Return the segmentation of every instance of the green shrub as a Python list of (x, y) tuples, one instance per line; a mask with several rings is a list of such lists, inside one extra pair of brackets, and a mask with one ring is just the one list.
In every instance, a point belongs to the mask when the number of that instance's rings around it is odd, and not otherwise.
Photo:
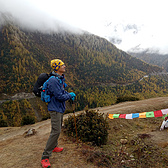
[(25, 115), (22, 119), (21, 125), (23, 126), (24, 125), (34, 124), (35, 122), (35, 117), (26, 115), (26, 117)]
[[(99, 114), (98, 112), (92, 110), (90, 111), (86, 111), (86, 112), (76, 116), (75, 119), (76, 117), (77, 134), (79, 139), (84, 142), (91, 142), (91, 143), (96, 145), (99, 146), (106, 144), (108, 136), (108, 130), (109, 126), (107, 121), (108, 120), (104, 119), (103, 114)], [(64, 124), (65, 132), (69, 135), (67, 136), (71, 136), (75, 137), (76, 135), (75, 129), (74, 116), (69, 116), (68, 119), (65, 120)]]
[(132, 96), (120, 96), (122, 97), (118, 97), (116, 101), (116, 103), (118, 103), (128, 101), (135, 101), (139, 100), (139, 98)]
[(50, 119), (50, 115), (48, 113), (45, 117), (44, 115), (41, 120), (43, 121), (49, 119)]

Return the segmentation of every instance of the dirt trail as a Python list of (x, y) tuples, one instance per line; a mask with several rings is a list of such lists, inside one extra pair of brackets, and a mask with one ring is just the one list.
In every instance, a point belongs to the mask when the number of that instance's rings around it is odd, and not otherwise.
[[(12, 127), (0, 128), (0, 154), (1, 162), (0, 167), (5, 168), (10, 168), (14, 167), (21, 168), (40, 168), (41, 166), (40, 162), (41, 156), (50, 132), (50, 119), (31, 125), (15, 128)], [(81, 156), (80, 151), (84, 148), (80, 144), (77, 148), (77, 144), (72, 142), (66, 137), (61, 134), (59, 140), (59, 146), (64, 146), (64, 151), (61, 153), (54, 153), (50, 160), (52, 167), (62, 168), (70, 168), (68, 167), (75, 168), (92, 168), (96, 167), (86, 162), (83, 156)], [(101, 112), (105, 114), (110, 113), (125, 113), (140, 112), (164, 109), (168, 108), (168, 97), (161, 97), (155, 98), (145, 100), (130, 102), (126, 102), (118, 104), (112, 106), (97, 108)], [(152, 136), (152, 140), (158, 144), (162, 147), (163, 145), (168, 144), (168, 130), (162, 131), (156, 131), (149, 133), (154, 136)], [(22, 135), (30, 128), (36, 129), (37, 134), (26, 138)], [(68, 114), (64, 115), (64, 119), (68, 117), (68, 116), (72, 114)], [(76, 114), (83, 112), (81, 110), (80, 112), (76, 112)]]

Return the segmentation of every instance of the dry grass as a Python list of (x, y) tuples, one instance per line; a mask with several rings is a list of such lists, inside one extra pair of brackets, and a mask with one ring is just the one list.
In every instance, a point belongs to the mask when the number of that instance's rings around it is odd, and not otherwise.
[[(68, 137), (62, 132), (59, 139), (59, 146), (63, 146), (64, 148), (63, 152), (59, 153), (54, 153), (50, 159), (51, 164), (53, 168), (81, 168), (112, 167), (140, 167), (144, 168), (144, 166), (148, 165), (148, 167), (168, 167), (166, 166), (168, 151), (168, 130), (159, 131), (159, 128), (162, 122), (162, 118), (150, 118), (148, 119), (135, 119), (131, 120), (119, 119), (109, 120), (110, 128), (109, 132), (108, 143), (100, 148), (81, 143), (81, 141), (77, 146), (75, 139)], [(41, 166), (40, 162), (42, 153), (48, 138), (50, 130), (50, 119), (42, 122), (31, 125), (18, 128), (0, 128), (0, 152), (1, 163), (0, 167), (5, 168), (10, 168), (14, 167), (21, 168), (40, 168)], [(127, 102), (107, 107), (99, 108), (99, 111), (105, 113), (124, 113), (141, 112), (168, 108), (168, 97), (163, 97), (159, 98), (133, 102)], [(30, 128), (34, 128), (37, 132), (36, 134), (25, 138), (24, 133)], [(127, 139), (126, 143), (121, 144), (121, 139)], [(142, 133), (145, 138), (139, 138)], [(67, 114), (65, 118), (69, 115)]]

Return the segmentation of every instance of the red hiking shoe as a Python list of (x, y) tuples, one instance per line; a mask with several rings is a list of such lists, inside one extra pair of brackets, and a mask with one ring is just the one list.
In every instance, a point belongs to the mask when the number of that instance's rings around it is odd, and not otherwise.
[(51, 152), (59, 152), (63, 151), (63, 148), (59, 147), (55, 147), (53, 151)]
[(48, 158), (44, 159), (42, 159), (41, 162), (43, 168), (49, 168), (51, 166)]

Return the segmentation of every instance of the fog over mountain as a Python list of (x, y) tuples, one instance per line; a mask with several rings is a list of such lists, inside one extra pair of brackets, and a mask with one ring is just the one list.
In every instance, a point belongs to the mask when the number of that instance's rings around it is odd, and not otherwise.
[(28, 29), (34, 31), (41, 31), (45, 33), (57, 32), (70, 31), (74, 33), (80, 33), (81, 31), (80, 29), (63, 21), (59, 20), (59, 18), (55, 18), (53, 17), (48, 13), (39, 9), (38, 8), (38, 7), (31, 4), (32, 3), (27, 0), (23, 1), (19, 0), (11, 1), (13, 0), (5, 0), (7, 1), (0, 0), (0, 25), (2, 25), (6, 23), (6, 21), (9, 21), (19, 25), (20, 26), (25, 29)]
[(43, 32), (64, 31), (70, 31), (74, 33), (81, 33), (83, 30), (107, 39), (117, 46), (119, 48), (125, 51), (132, 52), (140, 52), (146, 50), (153, 53), (166, 54), (168, 53), (168, 39), (166, 36), (168, 28), (167, 19), (168, 13), (167, 8), (167, 4), (166, 0), (158, 1), (160, 0), (147, 0), (149, 1), (141, 0), (136, 1), (132, 0), (117, 0), (119, 1), (111, 0), (102, 1), (96, 0), (91, 1), (87, 0), (83, 1), (71, 0), (72, 1), (65, 0), (61, 1), (55, 0), (47, 0), (49, 1), (41, 0), (23, 0), (0, 0), (0, 24), (4, 24), (4, 19), (2, 19), (3, 13), (8, 14), (8, 18), (14, 18), (14, 22), (18, 23), (23, 27), (27, 29), (43, 31)]

